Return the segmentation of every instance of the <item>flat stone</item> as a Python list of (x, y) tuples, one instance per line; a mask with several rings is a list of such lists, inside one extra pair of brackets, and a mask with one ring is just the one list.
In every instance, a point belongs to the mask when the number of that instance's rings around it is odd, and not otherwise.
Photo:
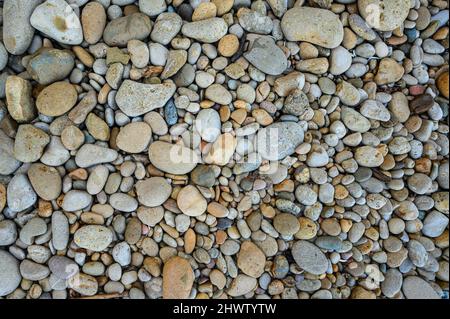
[(116, 97), (116, 101), (120, 109), (127, 115), (133, 117), (141, 115), (151, 111), (157, 108), (163, 107), (174, 94), (177, 87), (173, 83), (155, 84), (148, 84), (140, 83), (129, 80), (125, 80), (118, 90)]
[(202, 109), (198, 114), (195, 121), (195, 127), (198, 132), (204, 141), (211, 143), (216, 141), (219, 136), (221, 132), (221, 122), (220, 117), (218, 112), (213, 109)]
[(34, 102), (32, 95), (32, 87), (30, 82), (21, 78), (21, 77), (11, 75), (6, 79), (5, 88), (5, 92), (7, 104), (8, 111), (13, 119), (20, 123), (29, 122), (35, 118), (37, 114), (35, 109)]
[(69, 241), (69, 222), (66, 216), (61, 211), (57, 211), (53, 212), (51, 220), (52, 238), (52, 243), (54, 248), (58, 250), (65, 250)]
[(382, 85), (392, 83), (399, 81), (402, 77), (404, 73), (404, 68), (393, 59), (391, 58), (383, 58), (380, 62), (377, 72), (374, 79), (378, 85)]
[(0, 131), (0, 175), (8, 175), (14, 172), (22, 163), (16, 159), (14, 155), (14, 141), (1, 130)]
[(165, 0), (139, 0), (139, 10), (144, 13), (152, 17), (160, 14), (165, 11), (166, 11), (167, 7)]
[(135, 186), (136, 188), (136, 192), (138, 197), (138, 201), (143, 205), (150, 207), (156, 207), (162, 205), (170, 196), (172, 192), (172, 187), (164, 178), (160, 177), (154, 177), (137, 182)]
[(232, 297), (237, 297), (242, 296), (252, 291), (256, 288), (258, 283), (256, 279), (250, 276), (249, 276), (242, 274), (238, 274), (236, 278), (232, 281), (230, 286), (228, 290), (227, 289), (227, 294)]
[(374, 148), (370, 146), (364, 146), (357, 148), (354, 154), (355, 159), (358, 163), (360, 165), (366, 167), (378, 167), (383, 163), (384, 159), (382, 152), (378, 148)]
[(341, 114), (341, 118), (346, 127), (353, 131), (363, 133), (369, 131), (369, 130), (371, 126), (370, 121), (368, 120), (358, 112), (351, 108), (347, 107), (342, 107)]
[(177, 14), (172, 12), (165, 12), (157, 16), (156, 20), (151, 33), (151, 37), (152, 41), (165, 45), (169, 44), (172, 39), (178, 34), (181, 29), (182, 25), (182, 21), (181, 17)]
[(0, 273), (0, 296), (5, 296), (13, 292), (19, 285), (21, 281), (21, 276), (19, 270), (19, 263), (14, 256), (4, 250), (0, 250), (0, 269), (3, 269)]
[(228, 26), (224, 19), (215, 17), (216, 18), (212, 18), (194, 22), (185, 23), (182, 27), (181, 31), (184, 36), (195, 39), (195, 40), (206, 43), (213, 43), (218, 41), (224, 36), (225, 36), (228, 30)]
[(205, 163), (218, 165), (221, 166), (228, 164), (234, 153), (236, 149), (237, 143), (236, 138), (229, 133), (225, 133), (220, 135), (216, 141), (215, 141), (210, 149), (209, 153), (204, 157)]
[(340, 45), (343, 40), (344, 35), (343, 26), (338, 16), (328, 10), (316, 8), (298, 6), (288, 10), (284, 15), (281, 21), (281, 28), (287, 40), (292, 41), (304, 41), (319, 45), (326, 48), (334, 48)]
[(78, 95), (73, 85), (67, 82), (57, 82), (50, 85), (41, 91), (36, 101), (36, 106), (39, 112), (45, 115), (55, 117), (62, 115), (70, 110), (74, 107), (77, 102)]
[(123, 151), (129, 153), (140, 153), (144, 151), (148, 146), (151, 140), (152, 136), (152, 131), (150, 127), (147, 123), (143, 122), (134, 122), (122, 127), (116, 139), (117, 147)]
[(127, 194), (123, 193), (115, 193), (110, 196), (109, 200), (109, 204), (115, 209), (122, 212), (132, 212), (136, 210), (138, 206), (138, 201), (133, 197)]
[(16, 225), (13, 221), (9, 220), (2, 220), (4, 221), (0, 221), (0, 246), (8, 246), (12, 244), (16, 241), (17, 237), (17, 230)]
[(98, 283), (95, 277), (80, 272), (75, 275), (69, 278), (67, 282), (68, 287), (72, 289), (78, 293), (83, 296), (92, 296), (96, 294), (98, 290)]
[(423, 279), (419, 277), (415, 276), (408, 276), (403, 280), (402, 290), (404, 294), (407, 299), (440, 299), (438, 295), (434, 289)]
[(110, 229), (104, 226), (96, 225), (88, 225), (80, 228), (75, 232), (74, 236), (74, 240), (75, 244), (82, 248), (84, 248), (93, 251), (102, 251), (107, 248), (113, 239), (113, 235)]
[(270, 160), (279, 160), (294, 153), (296, 147), (302, 143), (304, 138), (304, 133), (302, 127), (298, 124), (294, 122), (278, 122), (261, 129), (257, 132), (257, 142), (256, 144), (258, 153), (265, 159)]
[(171, 258), (164, 263), (163, 272), (163, 299), (186, 299), (189, 297), (194, 281), (195, 277), (190, 264), (187, 260), (181, 257), (176, 256)]
[(84, 209), (85, 208), (91, 204), (92, 200), (92, 196), (86, 192), (85, 191), (77, 190), (72, 190), (65, 194), (62, 204), (62, 207), (65, 211), (72, 212)]
[(152, 29), (151, 19), (146, 15), (140, 12), (138, 13), (134, 13), (127, 16), (121, 17), (113, 20), (108, 23), (103, 33), (103, 38), (106, 44), (112, 47), (117, 46), (122, 47), (126, 46), (129, 40), (135, 39), (139, 40), (143, 40), (149, 36)]
[(214, 171), (212, 167), (208, 165), (199, 165), (191, 172), (190, 177), (191, 175), (191, 180), (194, 184), (205, 187), (212, 187), (215, 183), (216, 179)]
[(180, 210), (186, 215), (194, 217), (202, 215), (206, 211), (207, 207), (207, 203), (205, 199), (195, 186), (189, 185), (180, 190), (177, 196), (177, 204)]
[(24, 210), (34, 205), (37, 200), (37, 196), (33, 189), (33, 188), (25, 174), (16, 174), (11, 180), (8, 185), (7, 190), (7, 199), (8, 207), (14, 212), (19, 212)]
[(410, 4), (409, 0), (393, 0), (389, 1), (383, 0), (358, 0), (358, 4), (359, 12), (369, 25), (374, 28), (381, 31), (391, 31), (399, 27), (401, 27), (404, 21), (408, 16), (410, 8)]
[(64, 146), (61, 141), (61, 139), (57, 136), (51, 136), (50, 142), (47, 146), (44, 153), (40, 159), (41, 162), (49, 166), (58, 166), (62, 165), (68, 161), (71, 156), (68, 150)]
[(82, 27), (78, 17), (70, 6), (63, 0), (48, 0), (36, 7), (36, 8), (30, 18), (30, 22), (33, 27), (55, 40), (63, 44), (76, 45), (81, 44), (83, 37)]
[(56, 199), (60, 195), (62, 186), (62, 181), (58, 171), (54, 168), (38, 163), (36, 163), (31, 165), (28, 171), (28, 177), (30, 182), (38, 196), (43, 199), (50, 201)]
[(191, 172), (196, 166), (199, 161), (198, 155), (191, 149), (176, 144), (172, 144), (160, 141), (156, 141), (151, 144), (149, 148), (149, 159), (152, 164), (159, 169), (167, 173), (178, 175), (182, 175)]
[(75, 62), (74, 56), (70, 51), (51, 48), (41, 48), (31, 57), (27, 65), (27, 71), (33, 79), (42, 85), (48, 85), (54, 82), (67, 78), (74, 68)]
[(171, 77), (177, 73), (185, 64), (187, 60), (187, 52), (184, 50), (170, 50), (168, 55), (166, 64), (161, 76), (162, 79), (166, 79)]
[(438, 237), (438, 236), (442, 235), (446, 228), (449, 223), (449, 218), (443, 214), (437, 211), (431, 211), (431, 212), (427, 214), (423, 222), (424, 225), (422, 231), (423, 234), (429, 237), (434, 238)]
[(260, 277), (264, 271), (265, 261), (266, 261), (264, 253), (253, 243), (249, 241), (244, 241), (241, 245), (239, 252), (237, 256), (237, 266), (241, 269), (243, 273), (249, 276), (256, 278)]
[(274, 40), (270, 37), (266, 36), (263, 36), (256, 39), (253, 44), (252, 48), (244, 54), (245, 58), (253, 65), (261, 71), (267, 74), (272, 75), (280, 75), (286, 70), (287, 66), (287, 59), (283, 51), (276, 45)]
[(69, 258), (68, 257), (55, 255), (50, 258), (48, 262), (48, 265), (51, 272), (53, 274), (59, 279), (66, 280), (76, 275), (79, 271), (79, 267), (76, 262)]
[(78, 151), (75, 157), (75, 161), (78, 166), (82, 168), (85, 168), (99, 164), (112, 162), (116, 160), (118, 155), (117, 151), (104, 147), (92, 144), (84, 144)]
[(105, 9), (101, 3), (97, 2), (88, 2), (82, 11), (81, 18), (82, 27), (85, 41), (90, 44), (95, 44), (101, 40), (106, 24), (107, 18)]
[(291, 93), (285, 100), (284, 106), (283, 109), (284, 112), (295, 116), (300, 116), (304, 114), (308, 109), (310, 104), (307, 96), (303, 91), (299, 89), (294, 89)]
[(390, 120), (390, 114), (386, 107), (380, 102), (375, 100), (365, 100), (362, 104), (360, 111), (362, 115), (369, 119), (377, 120), (379, 121), (386, 122)]
[(12, 54), (16, 55), (20, 55), (24, 54), (31, 44), (34, 34), (34, 29), (30, 23), (30, 18), (34, 10), (42, 1), (40, 0), (5, 0), (3, 3), (3, 42), (7, 51)]
[(231, 103), (232, 101), (232, 96), (230, 92), (223, 86), (220, 84), (213, 84), (207, 88), (205, 92), (205, 97), (214, 102), (221, 105), (227, 105)]
[(321, 250), (313, 244), (309, 242), (301, 240), (294, 243), (291, 251), (293, 257), (295, 261), (301, 268), (310, 273), (315, 275), (319, 275), (325, 273), (328, 268), (328, 260)]
[(16, 137), (14, 147), (14, 154), (16, 159), (26, 163), (33, 162), (39, 160), (43, 153), (45, 147), (50, 141), (49, 135), (42, 130), (32, 125), (28, 124), (24, 124), (19, 126)]
[(248, 8), (240, 8), (237, 13), (237, 18), (238, 16), (240, 26), (245, 30), (250, 33), (263, 34), (270, 34), (273, 28), (273, 22), (271, 18), (257, 11), (246, 9)]
[(26, 279), (32, 281), (37, 281), (41, 280), (45, 278), (50, 274), (50, 270), (47, 266), (36, 263), (27, 259), (26, 259), (21, 262), (19, 267), (20, 271), (20, 273), (24, 279)]

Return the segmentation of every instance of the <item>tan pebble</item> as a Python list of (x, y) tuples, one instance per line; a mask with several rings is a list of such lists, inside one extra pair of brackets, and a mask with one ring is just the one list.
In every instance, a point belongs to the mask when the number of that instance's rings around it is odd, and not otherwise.
[(242, 242), (242, 244), (239, 252), (237, 258), (237, 265), (242, 272), (249, 276), (256, 278), (260, 277), (264, 271), (265, 261), (266, 261), (265, 256), (258, 246), (249, 241)]
[(155, 257), (146, 257), (143, 262), (143, 268), (153, 276), (155, 277), (159, 277), (161, 273), (161, 261), (159, 258)]
[(225, 57), (230, 57), (232, 56), (238, 51), (239, 47), (239, 40), (236, 35), (232, 34), (228, 34), (221, 38), (221, 39), (218, 44), (218, 50), (221, 55)]
[(267, 126), (273, 123), (273, 119), (267, 111), (263, 109), (254, 109), (252, 112), (252, 116), (255, 118), (257, 122), (263, 126)]
[(265, 217), (270, 219), (274, 217), (276, 213), (274, 208), (272, 206), (265, 204), (263, 204), (260, 206), (261, 212), (264, 216)]
[(217, 202), (212, 202), (208, 204), (207, 208), (207, 212), (212, 215), (218, 218), (223, 218), (227, 216), (228, 216), (229, 211), (228, 210), (226, 207)]
[[(39, 198), (38, 205), (38, 215), (41, 217), (46, 218), (51, 217), (51, 216), (53, 212), (52, 202), (40, 199)], [(1, 208), (0, 211), (1, 213)]]
[(110, 131), (109, 127), (105, 121), (93, 113), (90, 113), (87, 117), (85, 124), (90, 134), (96, 139), (102, 141), (108, 141), (110, 138)]
[(442, 40), (448, 39), (447, 38), (449, 34), (449, 28), (447, 27), (442, 27), (434, 34), (432, 38), (437, 41)]
[(184, 235), (184, 245), (185, 253), (187, 254), (191, 254), (195, 248), (196, 244), (196, 234), (192, 229), (188, 229)]
[(219, 270), (218, 269), (214, 269), (210, 272), (209, 276), (211, 283), (217, 287), (218, 289), (222, 289), (225, 287), (226, 283), (226, 278), (224, 274)]
[(356, 44), (357, 44), (358, 38), (354, 32), (349, 28), (345, 27), (344, 30), (344, 37), (342, 45), (347, 49), (349, 50), (355, 48)]
[(166, 261), (163, 268), (163, 299), (186, 299), (189, 297), (192, 286), (194, 282), (195, 277), (190, 264), (187, 260), (181, 257), (175, 256)]
[(92, 68), (93, 65), (95, 61), (94, 57), (86, 50), (83, 48), (79, 46), (73, 46), (72, 49), (78, 59), (86, 66), (90, 68)]
[(219, 245), (223, 244), (227, 238), (227, 233), (222, 230), (218, 230), (215, 234), (216, 239), (216, 243)]
[(217, 8), (217, 15), (220, 16), (221, 16), (230, 11), (233, 6), (234, 2), (234, 0), (211, 0), (211, 2), (215, 4)]
[(352, 291), (351, 295), (351, 299), (376, 299), (376, 295), (374, 292), (367, 290), (360, 286), (356, 286)]
[(85, 41), (90, 44), (94, 44), (98, 42), (101, 38), (103, 34), (104, 29), (106, 25), (107, 16), (104, 7), (100, 3), (96, 2), (89, 2), (83, 9), (81, 17), (81, 20), (84, 36)]
[(70, 110), (74, 107), (77, 102), (78, 95), (76, 90), (74, 86), (67, 82), (61, 81), (63, 82), (57, 82), (50, 85), (43, 89), (39, 94), (36, 101), (36, 106), (39, 112), (45, 115), (54, 117), (62, 115)]
[(104, 220), (103, 216), (100, 215), (95, 213), (89, 212), (83, 212), (80, 217), (82, 222), (86, 224), (89, 224), (100, 225), (104, 224)]
[(437, 80), (437, 86), (439, 90), (439, 91), (444, 97), (448, 99), (449, 97), (449, 71), (442, 73)]
[(6, 186), (5, 188), (4, 184), (0, 183), (0, 213), (2, 212), (6, 204)]
[(79, 168), (72, 171), (68, 174), (72, 179), (79, 180), (87, 180), (88, 174), (86, 170), (82, 168)]
[(205, 199), (195, 186), (188, 185), (182, 189), (178, 194), (177, 199), (177, 204), (180, 210), (185, 214), (189, 216), (193, 216), (194, 217), (199, 216), (205, 212), (207, 208), (207, 203)]
[(231, 113), (230, 117), (236, 122), (239, 124), (242, 124), (246, 118), (247, 116), (247, 112), (245, 109), (241, 108), (240, 108)]
[(310, 43), (306, 42), (301, 42), (299, 46), (300, 51), (299, 53), (301, 58), (304, 59), (310, 59), (317, 58), (319, 54), (317, 47)]
[(305, 239), (303, 240), (311, 239), (315, 237), (318, 231), (317, 226), (311, 219), (304, 217), (300, 217), (298, 220), (300, 224), (300, 228), (298, 232), (294, 235), (297, 239)]
[(207, 19), (216, 17), (217, 12), (217, 8), (215, 4), (211, 2), (201, 2), (198, 6), (194, 11), (192, 16), (192, 20), (193, 22)]
[(354, 223), (350, 220), (345, 219), (341, 219), (340, 221), (340, 225), (342, 230), (342, 232), (347, 233), (351, 228), (353, 224)]

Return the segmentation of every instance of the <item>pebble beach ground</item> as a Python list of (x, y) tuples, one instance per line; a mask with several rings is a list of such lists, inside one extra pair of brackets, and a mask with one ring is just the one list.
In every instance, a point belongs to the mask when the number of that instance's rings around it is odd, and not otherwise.
[(17, 299), (121, 298), (142, 299), (174, 298), (221, 299), (448, 299), (449, 281), (449, 52), (448, 1), (439, 0), (45, 0), (2, 0), (0, 8), (0, 298)]

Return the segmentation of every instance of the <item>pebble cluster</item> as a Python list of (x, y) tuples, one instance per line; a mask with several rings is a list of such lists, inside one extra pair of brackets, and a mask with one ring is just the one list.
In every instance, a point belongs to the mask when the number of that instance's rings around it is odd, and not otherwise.
[(2, 0), (0, 10), (0, 298), (93, 298), (244, 298), (303, 299), (448, 298), (449, 268), (449, 75), (448, 2), (440, 0)]

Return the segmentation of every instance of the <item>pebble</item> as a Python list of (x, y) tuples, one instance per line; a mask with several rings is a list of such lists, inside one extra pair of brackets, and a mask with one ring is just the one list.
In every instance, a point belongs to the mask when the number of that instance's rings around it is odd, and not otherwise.
[(178, 194), (177, 199), (177, 204), (181, 211), (186, 215), (194, 217), (202, 215), (206, 211), (207, 207), (207, 203), (205, 199), (195, 186), (189, 185), (180, 190)]
[(19, 271), (19, 264), (16, 258), (12, 255), (6, 251), (0, 249), (0, 268), (3, 270), (0, 274), (0, 296), (4, 296), (8, 295), (14, 291), (19, 285), (21, 281), (21, 275)]
[(30, 22), (30, 18), (34, 10), (41, 2), (41, 0), (5, 0), (3, 3), (3, 42), (6, 49), (9, 53), (16, 55), (20, 55), (24, 54), (31, 44), (34, 36), (34, 29)]
[(191, 0), (187, 1), (141, 0), (3, 0), (0, 6), (0, 23), (3, 35), (0, 49), (0, 171), (0, 296), (11, 299), (175, 299), (403, 299), (448, 297), (448, 152), (448, 10), (444, 1), (374, 0), (302, 1), (266, 0)]
[[(149, 148), (149, 159), (152, 164), (159, 169), (163, 171), (171, 174), (180, 175), (188, 173), (192, 171), (196, 166), (199, 161), (198, 155), (188, 148), (179, 145), (167, 143), (166, 142), (156, 141), (151, 144)], [(167, 153), (169, 155), (167, 158)]]
[(74, 68), (75, 63), (74, 56), (70, 51), (48, 48), (42, 48), (32, 55), (26, 67), (27, 71), (33, 79), (42, 85), (47, 85), (64, 79), (71, 73)]
[(384, 31), (391, 31), (403, 25), (403, 23), (407, 17), (409, 13), (410, 7), (410, 2), (406, 0), (382, 1), (382, 11), (378, 12), (372, 9), (372, 7), (378, 5), (381, 1), (375, 0), (358, 0), (358, 8), (360, 13), (369, 25), (379, 30)]
[(150, 207), (156, 207), (161, 205), (170, 197), (172, 190), (171, 186), (164, 178), (160, 177), (153, 177), (136, 183), (136, 191), (138, 198), (139, 202), (144, 205)]
[(259, 153), (264, 159), (271, 160), (280, 160), (293, 153), (298, 145), (302, 144), (304, 137), (304, 133), (302, 127), (296, 123), (292, 122), (282, 122), (280, 123), (275, 123), (259, 130), (257, 136), (257, 149)]
[(404, 279), (403, 283), (402, 288), (403, 293), (407, 299), (440, 299), (434, 289), (423, 279), (419, 277), (415, 276), (409, 276)]
[(189, 262), (185, 259), (181, 257), (176, 256), (171, 258), (164, 263), (163, 272), (162, 295), (164, 299), (186, 299), (189, 297), (194, 281), (194, 273)]
[(123, 47), (127, 45), (128, 41), (133, 40), (143, 40), (149, 36), (152, 29), (151, 19), (146, 15), (142, 13), (134, 13), (127, 16), (111, 20), (106, 26), (103, 33), (103, 38), (106, 44), (112, 47), (116, 46)]
[(47, 116), (57, 117), (66, 113), (72, 109), (77, 102), (78, 95), (73, 85), (69, 83), (65, 82), (57, 82), (48, 86), (42, 90), (38, 97), (36, 101), (36, 106), (39, 112)]
[(8, 185), (7, 192), (7, 202), (9, 209), (15, 212), (20, 212), (32, 206), (37, 200), (37, 196), (33, 189), (28, 178), (23, 174), (16, 174), (11, 180)]
[(48, 0), (36, 7), (30, 18), (30, 22), (33, 27), (51, 38), (63, 44), (76, 45), (80, 44), (83, 40), (83, 33), (81, 23), (78, 17), (70, 6), (63, 0)]
[(122, 127), (116, 138), (116, 143), (118, 148), (123, 151), (129, 153), (140, 153), (147, 149), (152, 137), (152, 131), (150, 126), (144, 122), (133, 122)]
[(176, 87), (173, 83), (155, 84), (144, 84), (129, 80), (125, 80), (120, 87), (115, 98), (118, 106), (127, 115), (133, 117), (141, 115), (160, 107), (164, 106), (173, 95)]
[(206, 19), (199, 21), (185, 23), (182, 27), (181, 31), (184, 36), (195, 39), (195, 40), (206, 43), (212, 43), (216, 42), (226, 35), (228, 27), (224, 19), (215, 17), (214, 18)]
[(58, 171), (54, 167), (50, 167), (40, 163), (36, 163), (31, 165), (28, 171), (28, 177), (31, 184), (34, 190), (40, 198), (50, 201), (56, 199), (60, 194), (62, 187), (62, 181)]
[(117, 159), (118, 154), (115, 150), (100, 146), (92, 144), (84, 144), (77, 152), (75, 157), (75, 161), (78, 166), (82, 168), (85, 168), (99, 164), (112, 162)]
[(283, 52), (275, 43), (272, 38), (267, 36), (263, 36), (255, 40), (252, 47), (248, 52), (244, 54), (245, 58), (254, 66), (261, 71), (267, 74), (272, 75), (278, 75), (282, 74), (287, 67), (287, 59)]
[(325, 273), (328, 268), (328, 261), (326, 257), (318, 247), (311, 243), (303, 240), (294, 243), (291, 250), (293, 258), (298, 265), (300, 267), (311, 274), (318, 275)]
[(80, 228), (75, 232), (74, 236), (74, 240), (75, 244), (82, 248), (84, 248), (93, 251), (102, 251), (107, 248), (114, 238), (110, 229), (104, 226), (98, 225), (88, 225)]
[(260, 277), (264, 271), (265, 261), (265, 256), (263, 252), (253, 243), (249, 241), (244, 241), (241, 246), (239, 252), (237, 256), (237, 265), (242, 272), (247, 275), (256, 278)]
[(12, 75), (7, 77), (5, 85), (5, 92), (7, 104), (8, 111), (13, 119), (20, 123), (29, 122), (36, 117), (36, 112), (33, 99), (32, 98), (32, 87), (29, 81), (23, 79), (17, 76)]
[(294, 7), (285, 13), (281, 21), (281, 27), (287, 40), (292, 41), (304, 41), (322, 46), (326, 48), (336, 48), (342, 43), (344, 35), (343, 27), (337, 15), (327, 10), (317, 8), (305, 7)]

